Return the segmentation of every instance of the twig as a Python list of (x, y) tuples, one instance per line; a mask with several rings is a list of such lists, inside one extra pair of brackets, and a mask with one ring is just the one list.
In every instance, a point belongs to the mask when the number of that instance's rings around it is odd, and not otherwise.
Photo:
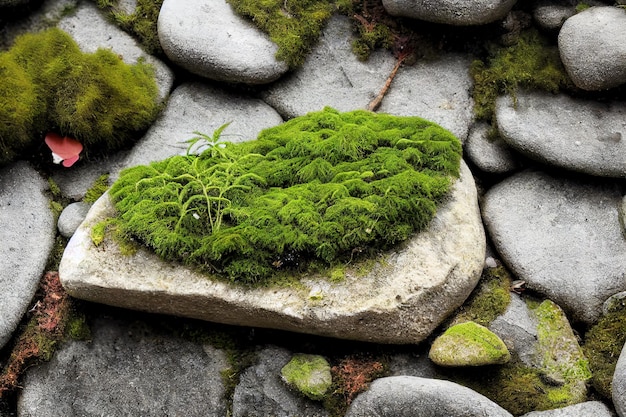
[(393, 69), (387, 79), (383, 87), (379, 93), (367, 106), (367, 111), (376, 111), (380, 105), (383, 99), (390, 87), (392, 82), (396, 75), (400, 67), (405, 59), (407, 55), (403, 55), (399, 56), (397, 61)]

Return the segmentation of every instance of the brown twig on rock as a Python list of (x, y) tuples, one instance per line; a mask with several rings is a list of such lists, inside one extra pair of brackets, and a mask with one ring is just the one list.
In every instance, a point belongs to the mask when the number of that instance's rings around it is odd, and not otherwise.
[(376, 111), (380, 105), (391, 85), (391, 84), (403, 62), (408, 55), (403, 54), (399, 56), (395, 65), (387, 79), (383, 87), (379, 93), (367, 106), (367, 111)]

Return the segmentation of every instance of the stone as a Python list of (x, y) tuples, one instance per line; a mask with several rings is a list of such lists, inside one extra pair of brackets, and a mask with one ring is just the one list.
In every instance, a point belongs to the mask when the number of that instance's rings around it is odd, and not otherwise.
[(574, 1), (566, 0), (557, 1), (549, 0), (541, 0), (535, 5), (533, 11), (533, 20), (543, 29), (551, 31), (558, 31), (567, 19), (576, 14), (576, 4)]
[(25, 417), (35, 416), (122, 415), (130, 416), (183, 415), (187, 416), (226, 415), (225, 388), (220, 372), (229, 367), (224, 352), (208, 345), (204, 346), (151, 329), (145, 322), (121, 320), (108, 317), (95, 320), (91, 327), (92, 341), (70, 341), (62, 346), (49, 361), (38, 367), (30, 369), (26, 376), (18, 403), (18, 415)]
[(535, 411), (525, 414), (520, 417), (569, 417), (573, 416), (580, 417), (613, 417), (614, 415), (606, 405), (600, 401), (588, 401), (577, 404), (557, 409), (542, 411)]
[(504, 314), (500, 315), (489, 324), (488, 328), (502, 339), (516, 357), (526, 366), (537, 366), (539, 362), (535, 359), (537, 354), (537, 319), (520, 296), (516, 294), (511, 294), (510, 302)]
[(155, 80), (159, 90), (159, 100), (165, 102), (173, 84), (175, 74), (160, 60), (145, 53), (137, 41), (103, 16), (102, 12), (92, 2), (80, 2), (74, 14), (65, 17), (58, 23), (58, 27), (71, 35), (83, 52), (92, 53), (101, 48), (109, 49), (117, 54), (128, 64), (136, 64), (140, 59), (153, 66), (155, 73)]
[(86, 216), (92, 204), (81, 202), (76, 202), (68, 205), (62, 212), (58, 219), (57, 226), (60, 234), (66, 238), (70, 238)]
[(429, 355), (430, 359), (436, 364), (442, 366), (478, 366), (500, 364), (506, 363), (510, 360), (511, 356), (504, 342), (495, 334), (485, 327), (471, 321), (466, 322), (454, 325), (449, 328), (432, 343)]
[(603, 316), (608, 314), (622, 310), (626, 305), (626, 291), (622, 291), (611, 296), (603, 303), (602, 310), (602, 314)]
[(17, 162), (0, 169), (0, 227), (2, 238), (0, 249), (0, 348), (5, 345), (19, 324), (35, 293), (52, 249), (56, 232), (55, 221), (46, 192), (48, 185), (31, 166), (24, 162)]
[(621, 417), (626, 417), (626, 345), (622, 350), (616, 365), (612, 382), (612, 394), (613, 404), (617, 413)]
[(603, 301), (616, 292), (626, 290), (626, 243), (619, 224), (618, 206), (623, 196), (616, 184), (606, 181), (600, 182), (585, 178), (571, 179), (555, 176), (539, 171), (528, 170), (508, 178), (490, 189), (484, 196), (482, 208), (483, 220), (495, 247), (515, 276), (525, 281), (528, 288), (546, 295), (565, 309), (575, 321), (592, 324), (600, 317)]
[(328, 413), (319, 402), (315, 402), (288, 388), (281, 379), (281, 370), (289, 361), (292, 354), (285, 349), (270, 345), (262, 349), (258, 353), (257, 363), (244, 371), (234, 392), (232, 412), (232, 417), (264, 417), (268, 416), (283, 417), (299, 416), (314, 417), (328, 417)]
[[(262, 91), (260, 96), (286, 119), (295, 117), (330, 106), (340, 111), (348, 111), (367, 108), (368, 104), (379, 94), (396, 62), (395, 58), (386, 51), (374, 51), (366, 62), (360, 61), (352, 51), (351, 46), (353, 40), (351, 23), (347, 17), (335, 15), (330, 19), (319, 40), (302, 67)], [(378, 111), (401, 116), (418, 116), (432, 121), (449, 130), (463, 142), (466, 138), (473, 118), (473, 105), (469, 92), (473, 84), (469, 72), (470, 60), (460, 55), (451, 54), (429, 61), (421, 61), (412, 66), (405, 66), (399, 70)]]
[(305, 396), (314, 400), (322, 400), (330, 388), (332, 383), (331, 368), (327, 360), (321, 356), (317, 355), (303, 354), (298, 354), (293, 356), (289, 362), (281, 369), (281, 375), (284, 381), (289, 385), (293, 387)]
[(236, 83), (254, 84), (265, 84), (276, 80), (289, 69), (287, 64), (274, 58), (279, 47), (266, 34), (262, 32), (251, 22), (235, 14), (230, 5), (224, 0), (205, 1), (201, 0), (189, 0), (182, 2), (175, 0), (165, 0), (162, 5), (157, 23), (159, 40), (166, 55), (176, 64), (195, 74), (214, 80)]
[(550, 165), (597, 176), (621, 178), (626, 178), (626, 125), (622, 122), (626, 116), (626, 104), (621, 102), (605, 103), (571, 98), (565, 95), (553, 95), (545, 93), (519, 91), (516, 97), (516, 103), (508, 96), (500, 97), (496, 103), (496, 116), (499, 133), (506, 143), (519, 152), (531, 158)]
[(283, 120), (277, 112), (261, 100), (240, 94), (232, 93), (202, 83), (186, 83), (177, 87), (172, 93), (165, 109), (155, 123), (134, 147), (124, 162), (122, 167), (131, 167), (165, 159), (176, 154), (186, 154), (189, 145), (184, 142), (196, 136), (195, 131), (211, 136), (218, 128), (227, 123), (231, 124), (222, 132), (221, 139), (234, 142), (256, 139), (261, 130), (280, 124)]
[(388, 13), (392, 15), (405, 17), (450, 25), (466, 26), (471, 25), (482, 25), (496, 21), (505, 17), (517, 1), (515, 0), (465, 0), (461, 1), (445, 0), (383, 0), (383, 5)]
[(489, 133), (491, 126), (485, 123), (477, 123), (471, 128), (468, 139), (464, 148), (469, 159), (481, 170), (487, 173), (496, 174), (500, 174), (509, 173), (519, 168), (520, 165), (516, 158), (515, 152), (499, 136), (491, 140)]
[(187, 268), (160, 260), (154, 253), (142, 248), (133, 256), (123, 256), (116, 242), (107, 238), (101, 247), (94, 246), (89, 233), (94, 225), (114, 215), (115, 210), (107, 193), (95, 203), (87, 217), (69, 242), (59, 268), (60, 278), (68, 293), (77, 298), (134, 309), (177, 315), (230, 324), (273, 328), (340, 338), (383, 343), (408, 344), (422, 341), (467, 298), (480, 277), (485, 256), (485, 238), (478, 210), (475, 184), (467, 166), (463, 162), (460, 177), (453, 185), (446, 203), (439, 207), (436, 215), (427, 228), (400, 246), (384, 253), (363, 272), (358, 273), (360, 262), (347, 269), (342, 282), (330, 282), (323, 273), (301, 277), (299, 286), (258, 287), (254, 288), (230, 285), (223, 280), (212, 279)]
[(582, 89), (594, 91), (610, 89), (626, 83), (626, 62), (618, 57), (626, 56), (626, 33), (623, 29), (626, 25), (626, 13), (622, 8), (606, 6), (604, 7), (591, 7), (567, 19), (560, 30), (558, 37), (558, 45), (562, 62), (567, 72), (576, 86)]
[(356, 397), (344, 417), (414, 417), (418, 415), (430, 416), (499, 417), (512, 417), (511, 414), (484, 396), (468, 388), (449, 381), (407, 376), (396, 376), (377, 379), (372, 382), (368, 390)]

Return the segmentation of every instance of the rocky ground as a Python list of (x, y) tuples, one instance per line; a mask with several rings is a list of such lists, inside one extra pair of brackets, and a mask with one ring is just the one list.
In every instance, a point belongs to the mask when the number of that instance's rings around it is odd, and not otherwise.
[[(115, 242), (95, 249), (89, 234), (93, 220), (107, 211), (107, 196), (96, 202), (83, 198), (104, 173), (112, 183), (122, 169), (184, 153), (194, 130), (209, 134), (230, 121), (223, 138), (235, 142), (254, 139), (261, 130), (327, 106), (343, 111), (365, 108), (377, 96), (397, 62), (395, 55), (380, 49), (362, 62), (351, 52), (352, 23), (346, 16), (333, 16), (301, 68), (293, 70), (274, 58), (277, 48), (268, 37), (235, 14), (225, 1), (164, 1), (159, 18), (159, 38), (165, 55), (149, 57), (134, 39), (111, 23), (91, 1), (49, 0), (33, 6), (24, 18), (5, 23), (1, 38), (8, 49), (15, 35), (53, 24), (68, 32), (85, 52), (108, 47), (129, 63), (142, 57), (154, 65), (163, 109), (158, 119), (132, 148), (106, 157), (84, 158), (68, 169), (27, 157), (0, 170), (0, 289), (0, 364), (5, 369), (3, 383), (14, 359), (34, 357), (33, 350), (54, 352), (45, 362), (29, 368), (9, 390), (2, 389), (0, 416), (184, 415), (247, 416), (410, 416), (425, 415), (626, 416), (626, 360), (621, 355), (604, 391), (597, 382), (600, 372), (588, 361), (591, 329), (609, 318), (622, 317), (626, 284), (626, 115), (625, 10), (614, 3), (594, 3), (587, 9), (567, 1), (543, 1), (521, 8), (513, 1), (483, 2), (484, 8), (458, 6), (465, 2), (382, 1), (389, 13), (449, 26), (450, 34), (437, 53), (401, 67), (377, 111), (431, 120), (451, 131), (463, 144), (465, 162), (453, 196), (427, 231), (402, 249), (389, 253), (380, 270), (394, 274), (377, 289), (381, 277), (372, 272), (357, 283), (350, 275), (335, 287), (319, 280), (304, 281), (304, 288), (246, 290), (218, 287), (176, 265), (164, 264), (145, 251), (131, 257), (121, 256)], [(469, 31), (444, 44), (465, 25), (514, 35), (513, 22), (537, 26), (553, 37), (574, 88), (557, 94), (523, 88), (498, 97), (494, 108), (496, 136), (487, 121), (475, 122), (471, 65), (480, 54), (467, 39), (485, 39), (484, 31)], [(313, 399), (284, 381), (280, 371), (298, 352), (324, 357), (333, 380), (326, 393)], [(67, 246), (59, 274), (71, 298), (46, 271), (59, 269), (59, 252)], [(62, 338), (55, 327), (60, 312), (72, 317)], [(349, 297), (363, 301), (356, 310), (339, 315)], [(493, 336), (507, 353), (495, 355), (486, 346)], [(28, 344), (41, 335), (32, 328), (48, 330), (48, 344)], [(455, 325), (477, 321), (476, 329), (454, 333)], [(0, 2), (0, 7), (13, 7), (17, 1)], [(50, 204), (63, 211), (57, 219)], [(132, 11), (135, 2), (121, 2)]]

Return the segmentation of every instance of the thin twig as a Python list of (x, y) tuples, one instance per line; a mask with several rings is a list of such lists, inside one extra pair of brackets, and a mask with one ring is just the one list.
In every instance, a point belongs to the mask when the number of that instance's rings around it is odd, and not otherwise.
[(379, 93), (367, 106), (367, 111), (376, 111), (380, 105), (383, 99), (390, 87), (393, 80), (407, 55), (400, 55), (393, 69), (387, 79), (383, 87)]

